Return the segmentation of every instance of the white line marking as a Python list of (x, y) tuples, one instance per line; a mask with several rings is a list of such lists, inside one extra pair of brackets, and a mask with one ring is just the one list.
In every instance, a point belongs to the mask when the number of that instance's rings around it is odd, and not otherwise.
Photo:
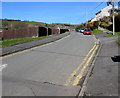
[(8, 66), (6, 65), (8, 64), (2, 64), (4, 65), (0, 65), (0, 71), (1, 71)]

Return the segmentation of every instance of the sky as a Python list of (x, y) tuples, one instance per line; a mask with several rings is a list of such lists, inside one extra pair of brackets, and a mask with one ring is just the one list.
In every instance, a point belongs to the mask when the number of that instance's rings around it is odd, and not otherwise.
[[(79, 24), (85, 22), (85, 21), (95, 17), (95, 13), (96, 13), (107, 6), (105, 2), (104, 3), (98, 2), (2, 2), (2, 18), (5, 19), (5, 18), (10, 19), (17, 19), (21, 20), (34, 21), (48, 23), (58, 23), (75, 24)], [(98, 7), (96, 6), (101, 5)]]

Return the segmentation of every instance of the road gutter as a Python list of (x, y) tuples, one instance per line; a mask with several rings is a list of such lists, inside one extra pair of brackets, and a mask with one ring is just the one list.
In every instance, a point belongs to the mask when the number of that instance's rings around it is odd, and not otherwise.
[(79, 98), (83, 98), (85, 96), (85, 92), (84, 94), (86, 87), (86, 85), (88, 81), (90, 76), (91, 76), (93, 69), (95, 66), (95, 62), (97, 58), (102, 47), (102, 45), (99, 39), (97, 39), (96, 47), (97, 46), (99, 47), (97, 48), (95, 53), (93, 57), (94, 57), (90, 65), (88, 66), (90, 66), (88, 70), (87, 71), (86, 76), (83, 82), (82, 86), (78, 95)]
[[(75, 69), (68, 79), (65, 84), (65, 86), (69, 86), (71, 82), (73, 77), (76, 76), (77, 73), (86, 61), (87, 59), (95, 48), (96, 46), (95, 44), (93, 47), (88, 53), (83, 60), (81, 64), (80, 62), (80, 65), (76, 68), (78, 69)], [(74, 85), (72, 86), (77, 86), (75, 85)]]
[(81, 71), (81, 72), (76, 78), (73, 83), (73, 86), (76, 86), (80, 83), (78, 82), (82, 82), (80, 81), (84, 75), (87, 68), (88, 68), (89, 64), (93, 58), (99, 46), (97, 44), (96, 46), (92, 53), (84, 65)]
[[(100, 41), (98, 39), (97, 40), (95, 36), (93, 36), (94, 38), (95, 43), (91, 50), (89, 51), (83, 60), (80, 64), (73, 72), (69, 77), (64, 85), (67, 86), (81, 86), (85, 78), (88, 71), (88, 66), (89, 68), (90, 63), (93, 59), (97, 50), (98, 50)], [(81, 67), (82, 69), (80, 73), (79, 75), (78, 73), (80, 69)]]

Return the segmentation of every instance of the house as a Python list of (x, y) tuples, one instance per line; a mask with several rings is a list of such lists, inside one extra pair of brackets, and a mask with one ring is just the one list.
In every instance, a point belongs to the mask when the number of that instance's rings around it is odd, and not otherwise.
[(97, 21), (102, 18), (106, 16), (110, 16), (110, 12), (108, 12), (112, 9), (112, 5), (108, 6), (100, 11), (96, 13), (95, 19), (94, 17), (91, 21), (92, 22)]

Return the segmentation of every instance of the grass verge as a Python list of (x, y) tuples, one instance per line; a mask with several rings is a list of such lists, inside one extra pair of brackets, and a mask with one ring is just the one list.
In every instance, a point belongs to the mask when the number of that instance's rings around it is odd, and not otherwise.
[[(41, 36), (43, 37), (30, 38), (20, 38), (16, 39), (6, 40), (0, 41), (0, 47), (5, 47), (15, 45), (22, 43), (28, 42), (36, 40), (38, 40), (50, 37), (51, 36)], [(54, 36), (53, 34), (52, 36)]]
[(117, 45), (120, 45), (120, 40), (115, 41), (119, 44)]
[(120, 32), (115, 32), (115, 35), (111, 34), (113, 33), (109, 34), (106, 34), (105, 37), (109, 37), (120, 36)]
[(91, 32), (95, 35), (98, 34), (103, 32), (103, 31), (96, 29), (95, 29)]

